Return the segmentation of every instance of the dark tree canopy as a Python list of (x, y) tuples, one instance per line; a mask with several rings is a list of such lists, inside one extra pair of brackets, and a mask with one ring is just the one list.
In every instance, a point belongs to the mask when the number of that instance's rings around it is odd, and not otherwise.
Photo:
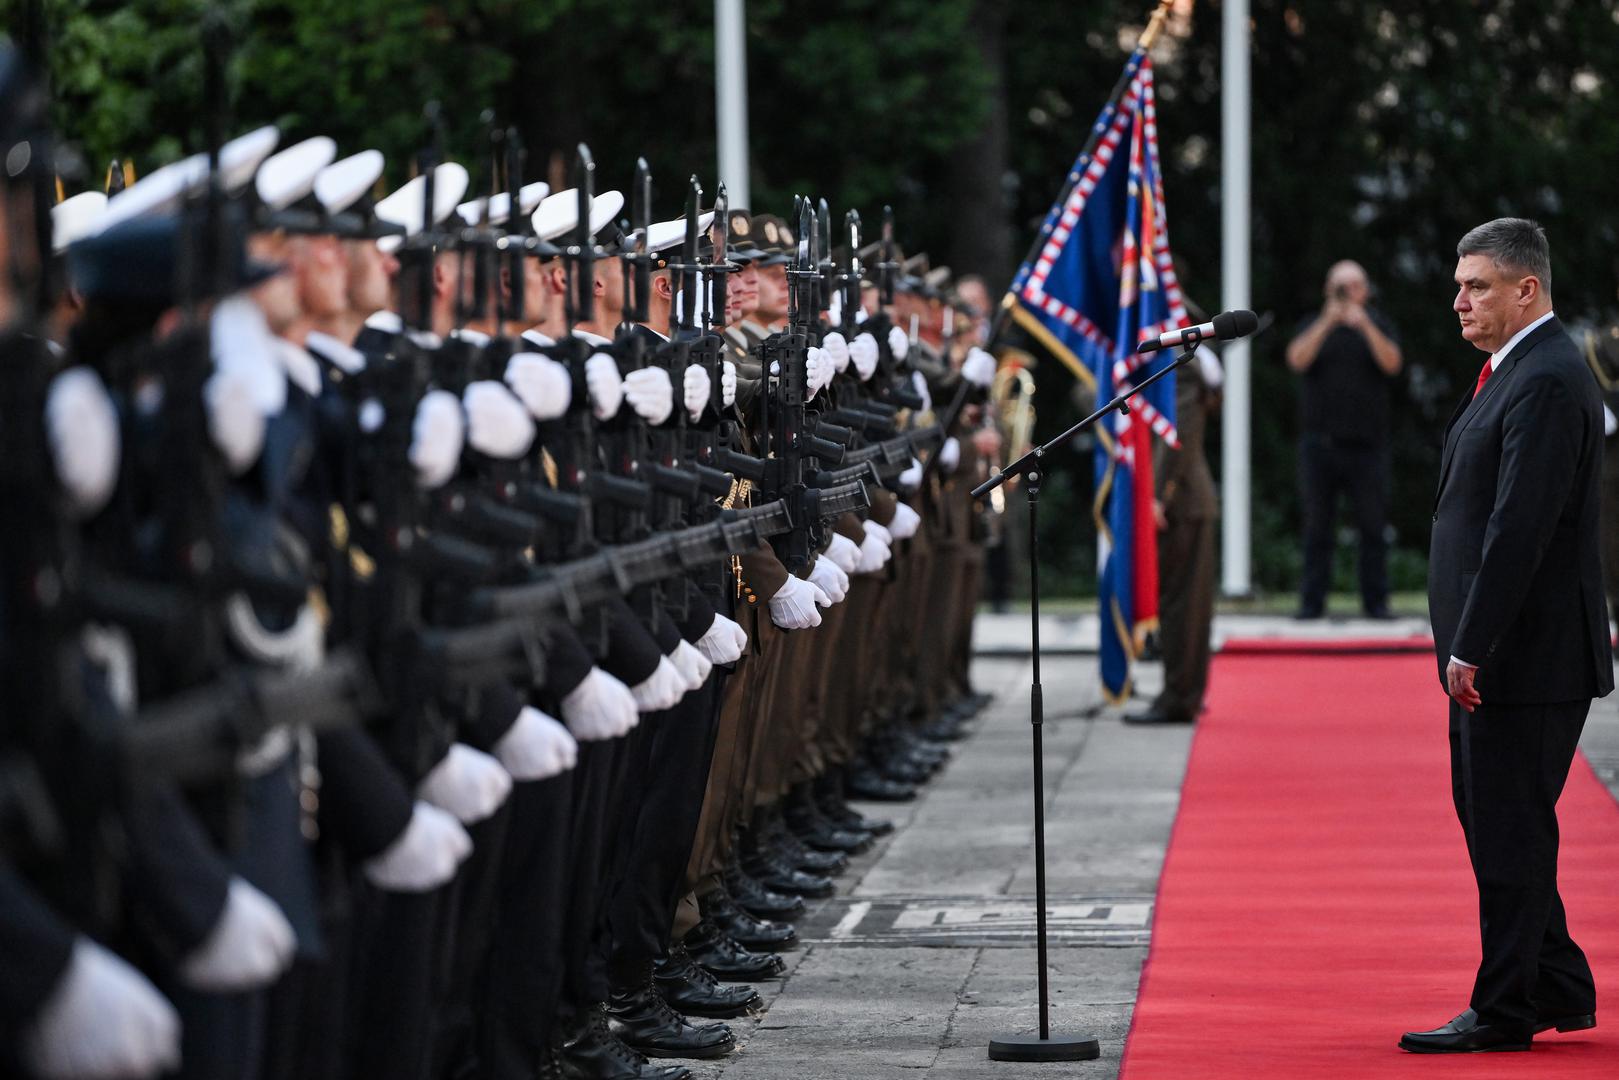
[[(1408, 368), (1395, 385), (1396, 584), (1420, 587), (1439, 426), (1478, 363), (1447, 312), (1455, 240), (1471, 225), (1506, 212), (1538, 217), (1553, 239), (1556, 307), (1566, 321), (1595, 319), (1614, 306), (1619, 218), (1610, 190), (1619, 165), (1619, 95), (1611, 59), (1619, 45), (1619, 0), (1399, 0), (1253, 0), (1253, 299), (1278, 322), (1254, 347), (1254, 481), (1257, 584), (1290, 589), (1297, 576), (1296, 389), (1281, 360), (1287, 332), (1318, 303), (1325, 267), (1342, 256), (1364, 263), (1403, 339)], [(871, 221), (884, 201), (895, 204), (903, 243), (1000, 285), (1027, 244), (1152, 7), (1151, 0), (751, 0), (747, 5), (754, 210), (783, 211), (795, 191), (827, 196), (837, 214), (854, 205)], [(423, 138), (422, 102), (443, 102), (449, 152), (486, 184), (484, 110), (519, 126), (532, 153), (530, 174), (558, 180), (575, 141), (591, 143), (603, 186), (626, 186), (636, 155), (646, 155), (659, 182), (658, 214), (676, 214), (684, 178), (695, 171), (712, 192), (715, 160), (712, 4), (707, 0), (225, 0), (239, 43), (231, 64), (231, 130), (276, 121), (289, 139), (328, 133), (347, 153), (372, 145), (388, 154), (390, 181), (402, 181)], [(132, 158), (141, 172), (202, 146), (200, 0), (41, 0), (50, 25), (59, 125), (88, 163), (82, 186), (98, 185), (109, 157)], [(1155, 54), (1171, 236), (1192, 298), (1211, 311), (1219, 305), (1220, 4), (1202, 0)], [(1069, 414), (1067, 375), (1051, 363), (1042, 366), (1041, 411), (1048, 429)], [(0, 26), (18, 26), (22, 0), (0, 0)]]

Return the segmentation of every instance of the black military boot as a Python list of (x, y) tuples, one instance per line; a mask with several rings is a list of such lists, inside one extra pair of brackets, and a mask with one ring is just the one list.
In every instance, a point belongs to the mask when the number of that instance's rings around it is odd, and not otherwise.
[(606, 1017), (599, 1006), (592, 1006), (567, 1034), (561, 1048), (561, 1074), (565, 1080), (690, 1080), (691, 1073), (684, 1066), (657, 1066), (650, 1063), (643, 1055), (632, 1049), (610, 1031)]
[(871, 846), (871, 834), (840, 829), (824, 816), (815, 800), (811, 782), (806, 781), (796, 786), (790, 791), (783, 808), (783, 820), (788, 829), (806, 846), (816, 850), (852, 854), (862, 852)]
[(719, 980), (735, 982), (751, 982), (779, 976), (785, 971), (785, 964), (780, 957), (770, 953), (758, 953), (747, 949), (737, 943), (706, 918), (685, 935), (682, 942), (694, 960)]
[(738, 943), (751, 949), (777, 951), (791, 948), (797, 944), (796, 931), (791, 924), (760, 919), (739, 906), (723, 888), (719, 888), (698, 897), (701, 914)]
[(735, 1049), (735, 1038), (729, 1027), (721, 1023), (692, 1024), (668, 1005), (653, 983), (651, 964), (647, 964), (643, 981), (632, 987), (614, 988), (605, 1007), (609, 1030), (633, 1050), (652, 1058), (674, 1057), (700, 1059), (723, 1057)]
[(888, 802), (907, 802), (915, 798), (917, 793), (916, 784), (890, 778), (868, 761), (862, 760), (849, 768), (846, 778), (846, 790), (853, 797), (869, 801)]
[(753, 877), (768, 889), (811, 898), (831, 897), (836, 889), (831, 879), (821, 875), (808, 873), (786, 863), (770, 848), (760, 845), (743, 857), (743, 868)]
[(763, 919), (795, 918), (805, 912), (804, 901), (796, 895), (777, 892), (767, 888), (742, 869), (739, 863), (734, 861), (723, 871), (722, 878), (725, 889), (741, 908)]
[(807, 846), (790, 831), (779, 816), (773, 815), (759, 832), (759, 840), (768, 846), (785, 863), (810, 873), (830, 876), (838, 874), (847, 868), (848, 862), (846, 855), (836, 852), (817, 851)]
[(675, 945), (668, 955), (655, 963), (653, 973), (654, 983), (665, 1000), (672, 1008), (685, 1015), (716, 1019), (730, 1019), (763, 1010), (763, 1000), (753, 987), (745, 984), (723, 985), (694, 960), (684, 945)]
[(848, 805), (845, 795), (845, 782), (846, 770), (840, 766), (829, 770), (815, 782), (815, 800), (824, 817), (836, 827), (846, 830), (866, 833), (873, 837), (886, 836), (894, 831), (893, 823), (886, 820), (867, 818)]

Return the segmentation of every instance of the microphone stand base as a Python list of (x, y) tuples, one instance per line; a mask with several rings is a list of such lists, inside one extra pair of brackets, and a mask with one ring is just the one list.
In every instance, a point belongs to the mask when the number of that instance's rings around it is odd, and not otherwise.
[(1038, 1035), (1004, 1034), (993, 1037), (988, 1048), (988, 1058), (995, 1061), (1042, 1062), (1093, 1060), (1100, 1056), (1099, 1041), (1094, 1037), (1078, 1035), (1053, 1035), (1042, 1040)]

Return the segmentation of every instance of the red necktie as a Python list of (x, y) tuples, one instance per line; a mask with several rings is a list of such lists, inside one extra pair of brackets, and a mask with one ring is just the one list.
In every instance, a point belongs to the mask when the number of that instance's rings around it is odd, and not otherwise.
[(1486, 360), (1476, 382), (1473, 398), (1476, 398), (1478, 394), (1482, 390), (1492, 374), (1494, 369), (1490, 360)]

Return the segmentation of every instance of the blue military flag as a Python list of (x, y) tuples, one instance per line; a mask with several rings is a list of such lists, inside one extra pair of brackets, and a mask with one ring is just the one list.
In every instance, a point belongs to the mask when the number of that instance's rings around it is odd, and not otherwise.
[[(1104, 108), (1094, 127), (1094, 152), (1082, 153), (1069, 174), (1068, 190), (1048, 212), (1034, 256), (1019, 269), (1007, 301), (1013, 319), (1067, 366), (1103, 403), (1175, 361), (1173, 350), (1139, 355), (1134, 350), (1143, 340), (1189, 323), (1172, 263), (1159, 164), (1152, 64), (1145, 50), (1138, 50), (1127, 63), (1121, 96)], [(1101, 635), (1100, 663), (1104, 694), (1115, 704), (1129, 696), (1131, 665), (1147, 632), (1156, 626), (1158, 609), (1157, 543), (1153, 511), (1152, 437), (1176, 446), (1173, 373), (1133, 399), (1130, 414), (1112, 413), (1099, 424), (1095, 464)]]

